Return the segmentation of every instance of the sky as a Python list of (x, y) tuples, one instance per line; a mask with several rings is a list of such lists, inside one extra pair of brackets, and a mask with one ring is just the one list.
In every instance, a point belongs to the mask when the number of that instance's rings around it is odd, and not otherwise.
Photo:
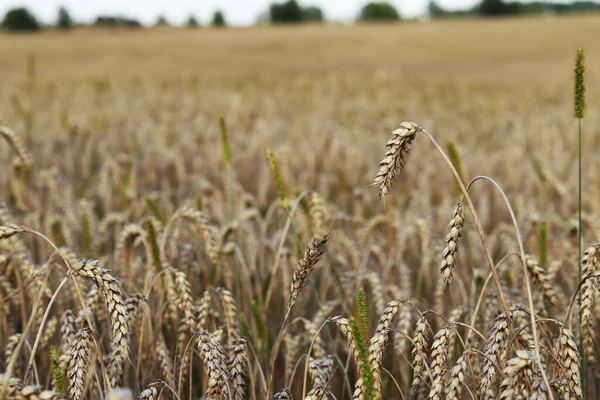
[[(169, 22), (176, 24), (182, 23), (192, 14), (202, 23), (208, 23), (214, 10), (219, 9), (223, 11), (229, 24), (242, 26), (255, 24), (258, 15), (268, 9), (271, 0), (0, 0), (0, 15), (4, 15), (7, 9), (19, 6), (26, 6), (33, 12), (36, 17), (46, 23), (53, 23), (56, 19), (58, 6), (65, 6), (76, 21), (91, 22), (99, 15), (121, 15), (137, 19), (146, 24), (153, 24), (159, 15), (164, 15)], [(361, 7), (370, 0), (298, 0), (302, 6), (316, 5), (322, 8), (327, 19), (345, 21), (354, 19), (358, 14)], [(387, 0), (395, 5), (403, 17), (416, 17), (424, 15), (426, 11), (428, 0)], [(437, 0), (438, 5), (450, 9), (462, 9), (470, 7), (479, 2), (479, 0)]]

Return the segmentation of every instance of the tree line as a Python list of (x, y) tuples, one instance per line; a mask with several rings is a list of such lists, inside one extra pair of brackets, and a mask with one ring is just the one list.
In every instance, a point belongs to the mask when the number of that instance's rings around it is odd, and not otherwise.
[[(475, 17), (489, 17), (526, 15), (547, 13), (562, 14), (581, 12), (600, 11), (600, 3), (588, 0), (578, 1), (569, 4), (546, 1), (538, 1), (523, 3), (516, 1), (494, 0), (482, 0), (472, 8), (457, 11), (444, 9), (434, 0), (430, 0), (428, 7), (428, 15), (432, 18)], [(314, 6), (302, 6), (295, 0), (272, 2), (267, 11), (259, 16), (258, 23), (280, 24), (309, 23), (319, 23), (327, 20), (321, 8)], [(19, 7), (7, 11), (1, 24), (3, 28), (12, 31), (37, 31), (44, 27), (28, 8)], [(385, 2), (370, 2), (364, 5), (360, 11), (356, 21), (368, 22), (387, 21), (397, 21), (402, 19), (401, 15), (393, 5)], [(98, 16), (94, 22), (88, 25), (103, 27), (124, 27), (135, 28), (143, 26), (138, 20), (119, 16)], [(82, 23), (76, 23), (65, 8), (61, 7), (58, 11), (55, 28), (66, 30)], [(213, 13), (210, 25), (214, 27), (223, 27), (227, 25), (225, 16), (222, 11), (218, 10)], [(200, 23), (194, 15), (190, 15), (185, 24), (191, 28), (199, 27)], [(159, 16), (154, 26), (169, 26), (168, 22), (164, 16)]]

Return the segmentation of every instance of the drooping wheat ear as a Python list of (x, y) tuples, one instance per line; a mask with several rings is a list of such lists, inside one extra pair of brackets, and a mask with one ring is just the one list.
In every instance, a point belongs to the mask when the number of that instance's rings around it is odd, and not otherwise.
[(321, 323), (316, 323), (307, 319), (303, 318), (300, 320), (303, 324), (304, 328), (306, 332), (306, 337), (313, 341), (313, 346), (311, 355), (318, 359), (323, 357), (324, 352), (323, 345), (323, 341), (318, 333)]
[(440, 267), (440, 271), (443, 277), (444, 282), (447, 286), (451, 284), (453, 280), (453, 271), (455, 267), (455, 258), (458, 247), (458, 240), (462, 235), (462, 230), (464, 223), (462, 201), (458, 203), (453, 216), (448, 225), (448, 229), (449, 231), (445, 239), (446, 245), (442, 254), (442, 259)]
[(59, 320), (56, 316), (52, 316), (47, 322), (44, 328), (43, 334), (40, 340), (40, 343), (43, 349), (44, 348), (51, 343), (50, 342), (57, 330), (59, 324)]
[(413, 370), (414, 372), (412, 384), (412, 392), (416, 394), (419, 390), (419, 387), (427, 380), (426, 371), (427, 359), (428, 343), (430, 327), (424, 312), (417, 321), (413, 339), (414, 346), (411, 353), (413, 358)]
[(529, 391), (525, 383), (527, 378), (531, 376), (534, 356), (530, 351), (524, 350), (517, 350), (516, 356), (507, 361), (507, 365), (502, 372), (505, 377), (500, 386), (501, 391), (499, 399), (529, 398)]
[(434, 337), (431, 349), (431, 360), (429, 369), (432, 377), (431, 390), (429, 394), (429, 399), (436, 400), (441, 400), (445, 392), (445, 384), (444, 380), (447, 369), (447, 362), (449, 347), (449, 339), (452, 334), (454, 329), (454, 325), (448, 325), (438, 331)]
[(90, 351), (89, 347), (90, 337), (90, 331), (87, 329), (83, 329), (76, 334), (71, 341), (69, 353), (70, 358), (67, 370), (67, 375), (69, 382), (68, 392), (70, 399), (75, 400), (81, 399), (83, 395), (83, 390), (89, 365)]
[(156, 352), (159, 363), (161, 373), (163, 377), (163, 380), (172, 385), (174, 381), (174, 372), (173, 362), (169, 351), (166, 345), (164, 338), (162, 334), (160, 334), (157, 340), (156, 345)]
[(348, 257), (347, 262), (349, 266), (354, 270), (359, 270), (360, 264), (361, 256), (357, 245), (354, 240), (350, 239), (342, 230), (336, 232), (334, 243), (338, 249), (337, 254), (343, 254)]
[(322, 235), (330, 230), (330, 216), (327, 211), (321, 197), (317, 192), (312, 192), (307, 198), (311, 220), (313, 233), (317, 235)]
[(583, 396), (581, 385), (580, 360), (580, 355), (576, 343), (575, 336), (570, 330), (565, 327), (561, 327), (560, 329), (557, 346), (557, 355), (564, 371), (567, 384), (568, 393), (576, 400), (581, 400)]
[(389, 328), (383, 328), (382, 330), (378, 329), (369, 342), (369, 361), (372, 371), (375, 395), (373, 399), (381, 400), (382, 396), (382, 363), (385, 347), (389, 338)]
[(200, 301), (198, 308), (197, 331), (202, 331), (208, 329), (207, 322), (210, 312), (211, 299), (210, 288), (207, 288), (204, 292), (203, 296)]
[(248, 359), (248, 340), (241, 337), (239, 337), (234, 340), (229, 352), (228, 359), (229, 381), (231, 383), (233, 395), (232, 398), (235, 400), (242, 400), (246, 398), (246, 382)]
[(299, 335), (294, 335), (287, 333), (284, 338), (285, 348), (285, 382), (289, 383), (296, 363), (296, 356), (300, 347), (301, 339)]
[[(62, 400), (62, 395), (53, 391), (47, 390), (42, 390), (41, 386), (31, 385), (24, 385), (19, 379), (13, 378), (9, 378), (6, 392), (1, 393), (6, 395), (6, 400)], [(0, 382), (5, 382), (5, 374), (0, 374)]]
[(228, 341), (228, 346), (231, 346), (233, 341), (239, 334), (239, 324), (237, 308), (235, 304), (235, 300), (232, 293), (228, 290), (224, 288), (217, 289), (220, 296), (223, 307), (224, 315), (227, 329)]
[[(79, 310), (77, 317), (75, 317), (75, 331), (76, 331), (85, 327), (92, 329), (93, 332), (97, 333), (98, 331), (96, 324), (97, 321), (101, 323), (107, 320), (106, 309), (101, 303), (103, 295), (101, 290), (95, 285), (90, 287), (89, 291), (87, 293), (85, 303), (85, 310), (83, 309)], [(93, 325), (89, 326), (88, 322)]]
[(148, 385), (148, 386), (145, 390), (140, 393), (137, 399), (140, 400), (158, 400), (159, 398), (158, 386), (162, 385), (162, 383), (160, 382), (155, 382)]
[(19, 233), (29, 232), (28, 231), (25, 227), (24, 227), (14, 224), (9, 224), (11, 225), (0, 226), (0, 240), (9, 238), (10, 237)]
[(347, 318), (339, 317), (333, 317), (330, 321), (336, 324), (346, 339), (347, 342), (354, 357), (354, 361), (357, 368), (360, 364), (360, 360), (358, 356), (358, 348), (354, 337), (351, 329), (350, 322)]
[[(9, 363), (14, 351), (16, 348), (22, 337), (22, 334), (18, 333), (10, 336), (7, 341), (6, 344), (4, 351), (5, 365), (5, 370), (8, 370)], [(17, 366), (15, 366), (15, 371), (17, 368)]]
[[(173, 278), (173, 274), (171, 272), (163, 274), (164, 280), (164, 284), (167, 302), (166, 308), (166, 312), (167, 318), (172, 325), (176, 327), (179, 322), (179, 318), (178, 295), (176, 290), (176, 286)], [(170, 267), (166, 263), (162, 263), (162, 268), (170, 271)]]
[(126, 225), (122, 232), (119, 235), (115, 251), (116, 255), (115, 259), (120, 263), (123, 263), (123, 279), (129, 281), (131, 277), (131, 264), (133, 257), (134, 244), (138, 238), (146, 238), (146, 232), (137, 224), (130, 223)]
[(193, 333), (196, 325), (196, 317), (195, 317), (193, 300), (191, 286), (186, 274), (182, 271), (174, 268), (170, 268), (171, 273), (173, 274), (177, 296), (177, 304), (184, 316), (184, 323), (187, 328), (189, 333)]
[(21, 165), (30, 170), (32, 164), (31, 158), (27, 152), (20, 138), (11, 128), (4, 126), (0, 126), (0, 133), (8, 142), (13, 148), (17, 154)]
[[(588, 362), (592, 367), (595, 363), (593, 337), (594, 336), (593, 321), (594, 317), (592, 313), (595, 300), (595, 289), (593, 279), (585, 279), (581, 285), (580, 294), (581, 298), (580, 303), (580, 312), (584, 345), (584, 354)], [(585, 250), (584, 254), (581, 261), (582, 267), (582, 279), (597, 271), (598, 263), (600, 256), (600, 243), (596, 243)]]
[(394, 185), (399, 171), (405, 164), (407, 155), (410, 151), (411, 145), (417, 133), (423, 129), (414, 122), (402, 122), (399, 128), (392, 132), (392, 138), (385, 144), (389, 148), (385, 154), (383, 159), (379, 164), (379, 170), (376, 175), (374, 181), (374, 186), (378, 186), (380, 199), (383, 199)]
[[(496, 365), (501, 366), (506, 354), (510, 334), (508, 326), (507, 316), (503, 313), (496, 317), (495, 323), (488, 338), (488, 342), (484, 348), (484, 353), (485, 357), (482, 363), (482, 372), (479, 386), (480, 394), (486, 398), (494, 397), (491, 387), (496, 377)], [(510, 308), (511, 318), (514, 310)]]
[(362, 228), (358, 237), (358, 242), (361, 249), (365, 249), (372, 242), (372, 238), (381, 224), (385, 226), (390, 223), (388, 214), (380, 214), (369, 218), (364, 227)]
[(178, 325), (177, 334), (177, 340), (175, 358), (176, 363), (175, 376), (182, 376), (186, 375), (189, 369), (190, 365), (191, 352), (189, 351), (186, 352), (187, 344), (193, 334), (190, 330), (187, 322), (187, 318), (184, 316)]
[[(449, 337), (448, 350), (448, 360), (452, 360), (453, 354), (455, 350), (457, 339), (458, 333), (455, 328)], [(465, 308), (458, 306), (451, 313), (449, 319), (449, 323), (454, 324), (460, 321), (461, 318), (465, 312)]]
[(531, 385), (532, 391), (531, 389), (531, 394), (529, 398), (531, 400), (548, 400), (548, 390), (541, 374), (537, 374)]
[(549, 382), (552, 389), (558, 394), (559, 394), (559, 399), (567, 400), (571, 400), (570, 394), (568, 391), (567, 386), (568, 386), (566, 381), (564, 380), (554, 379)]
[(332, 374), (334, 365), (334, 357), (330, 355), (320, 359), (310, 358), (309, 367), (309, 373), (314, 383), (314, 388), (326, 388)]
[(400, 354), (404, 354), (407, 349), (409, 341), (408, 336), (410, 332), (412, 321), (412, 308), (405, 301), (402, 306), (398, 319), (398, 332), (394, 332), (393, 336), (395, 345), (395, 347)]
[(525, 312), (521, 310), (516, 310), (513, 314), (514, 325), (516, 330), (518, 331), (518, 339), (523, 345), (527, 349), (531, 349), (535, 347), (535, 342), (533, 336), (530, 332), (528, 328), (530, 328), (529, 322), (529, 318), (525, 314)]
[(392, 322), (398, 312), (402, 306), (402, 302), (399, 300), (393, 300), (388, 303), (384, 309), (378, 322), (374, 335), (380, 334), (389, 329)]
[(303, 258), (298, 263), (294, 271), (291, 284), (287, 308), (287, 315), (290, 315), (292, 307), (296, 304), (297, 297), (306, 284), (311, 273), (316, 265), (324, 255), (325, 245), (329, 239), (329, 235), (323, 235), (314, 238), (307, 248)]
[(201, 236), (204, 242), (206, 253), (213, 264), (218, 264), (218, 234), (213, 226), (208, 223), (202, 212), (190, 208), (183, 211), (182, 210), (181, 217), (191, 221), (197, 224)]
[(128, 318), (122, 293), (117, 281), (108, 271), (99, 265), (97, 260), (78, 260), (73, 267), (73, 271), (92, 280), (98, 287), (102, 293), (105, 299), (111, 320), (112, 330), (111, 350), (109, 358), (108, 369), (111, 387), (119, 387), (122, 379), (124, 363), (128, 356), (129, 351), (128, 347), (129, 329), (127, 324)]
[(327, 400), (331, 397), (329, 397), (330, 393), (331, 393), (327, 387), (328, 386), (318, 385), (314, 385), (314, 387), (309, 391), (304, 399), (305, 400)]
[(371, 289), (372, 298), (374, 299), (375, 308), (378, 315), (384, 314), (385, 300), (383, 286), (380, 279), (378, 275), (375, 271), (369, 271), (363, 274), (363, 279), (369, 282)]
[(136, 293), (131, 296), (125, 301), (126, 311), (129, 319), (128, 322), (128, 326), (132, 325), (137, 317), (138, 313), (141, 308), (143, 304), (147, 302), (147, 299), (140, 293)]
[(447, 400), (456, 400), (461, 399), (462, 390), (465, 379), (465, 373), (468, 367), (467, 359), (469, 354), (465, 352), (458, 359), (454, 367), (450, 370), (449, 375), (450, 379), (447, 386), (446, 397)]
[(199, 332), (199, 340), (198, 347), (200, 355), (203, 360), (205, 366), (208, 379), (208, 386), (204, 398), (218, 400), (227, 393), (225, 387), (225, 379), (229, 376), (228, 372), (227, 359), (225, 352), (217, 338), (207, 331)]
[(293, 400), (293, 397), (288, 389), (283, 389), (279, 392), (276, 392), (273, 396), (273, 400)]
[(527, 269), (534, 280), (540, 288), (545, 298), (553, 305), (558, 305), (559, 301), (548, 275), (545, 269), (541, 265), (541, 264), (531, 257), (528, 254), (525, 258), (526, 264)]

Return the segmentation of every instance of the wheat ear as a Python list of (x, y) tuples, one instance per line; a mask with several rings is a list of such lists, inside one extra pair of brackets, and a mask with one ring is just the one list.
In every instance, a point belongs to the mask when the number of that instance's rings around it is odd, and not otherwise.
[(128, 321), (128, 317), (122, 293), (117, 281), (108, 271), (99, 265), (97, 260), (78, 260), (73, 267), (73, 272), (90, 279), (96, 284), (102, 293), (105, 299), (111, 320), (112, 330), (111, 350), (109, 358), (108, 373), (110, 379), (110, 383), (113, 388), (119, 387), (122, 379), (124, 364), (129, 352), (128, 343), (129, 334)]
[(388, 141), (386, 145), (388, 149), (379, 165), (379, 169), (374, 179), (374, 186), (378, 187), (380, 199), (383, 199), (394, 185), (396, 181), (398, 172), (405, 164), (407, 155), (410, 151), (411, 145), (417, 133), (423, 129), (419, 125), (413, 122), (402, 122), (399, 128), (392, 132), (392, 138)]
[(464, 223), (463, 211), (462, 206), (462, 202), (459, 202), (452, 218), (448, 225), (448, 229), (449, 231), (445, 239), (446, 245), (442, 254), (442, 259), (440, 267), (440, 271), (443, 277), (444, 282), (446, 286), (450, 285), (453, 280), (453, 271), (455, 267), (456, 259), (455, 259), (458, 246), (458, 240), (462, 235), (462, 230)]
[(561, 327), (558, 339), (557, 352), (559, 360), (564, 370), (568, 390), (575, 400), (581, 400), (583, 396), (581, 385), (580, 356), (576, 343), (574, 334), (570, 330), (565, 327)]
[(78, 400), (82, 398), (87, 373), (89, 365), (90, 349), (89, 350), (90, 336), (90, 331), (87, 329), (83, 329), (76, 334), (70, 342), (69, 361), (67, 370), (67, 374), (69, 381), (68, 393), (71, 400)]
[(206, 331), (199, 332), (199, 340), (198, 347), (200, 355), (204, 362), (208, 379), (208, 386), (204, 398), (218, 400), (227, 393), (224, 389), (225, 383), (225, 379), (228, 375), (227, 359), (225, 352), (217, 338), (213, 335)]
[(229, 348), (228, 362), (229, 380), (232, 386), (233, 400), (242, 400), (246, 398), (246, 382), (248, 359), (248, 341), (244, 338), (239, 337), (234, 340), (230, 349)]

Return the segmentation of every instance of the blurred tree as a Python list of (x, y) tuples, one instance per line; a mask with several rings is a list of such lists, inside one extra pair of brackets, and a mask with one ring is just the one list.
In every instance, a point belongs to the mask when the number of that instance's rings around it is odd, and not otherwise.
[(10, 10), (6, 13), (1, 26), (11, 31), (38, 31), (41, 27), (39, 23), (33, 14), (29, 12), (29, 10), (25, 8), (15, 8)]
[(57, 26), (58, 28), (66, 30), (72, 28), (73, 26), (73, 21), (68, 11), (64, 7), (60, 7), (58, 11)]
[(322, 11), (319, 7), (313, 6), (308, 6), (310, 7), (306, 7), (302, 8), (302, 12), (303, 18), (304, 21), (313, 22), (323, 22), (324, 20), (324, 15)]
[(447, 16), (448, 12), (443, 8), (435, 1), (433, 1), (433, 0), (429, 2), (428, 7), (428, 12), (431, 18), (438, 18)]
[(157, 20), (155, 24), (155, 26), (163, 26), (165, 27), (170, 25), (166, 19), (164, 15), (160, 15)]
[(222, 27), (226, 26), (226, 21), (223, 13), (219, 10), (218, 10), (214, 12), (211, 24), (214, 27)]
[(199, 22), (197, 20), (194, 15), (190, 15), (186, 23), (186, 26), (191, 28), (195, 28), (199, 26)]
[(521, 12), (521, 4), (516, 2), (514, 3), (506, 3), (502, 0), (482, 0), (477, 9), (479, 14), (485, 16), (502, 16), (518, 14)]
[(106, 27), (121, 27), (138, 28), (142, 26), (140, 22), (136, 20), (123, 17), (107, 16), (98, 16), (94, 23), (95, 26)]
[(399, 20), (400, 16), (396, 9), (392, 4), (385, 2), (371, 2), (364, 6), (361, 12), (360, 16), (360, 20), (365, 21), (390, 21)]
[(270, 15), (270, 19), (271, 23), (297, 23), (302, 22), (303, 18), (303, 13), (301, 8), (295, 0), (290, 0), (280, 3), (272, 3), (269, 9)]

